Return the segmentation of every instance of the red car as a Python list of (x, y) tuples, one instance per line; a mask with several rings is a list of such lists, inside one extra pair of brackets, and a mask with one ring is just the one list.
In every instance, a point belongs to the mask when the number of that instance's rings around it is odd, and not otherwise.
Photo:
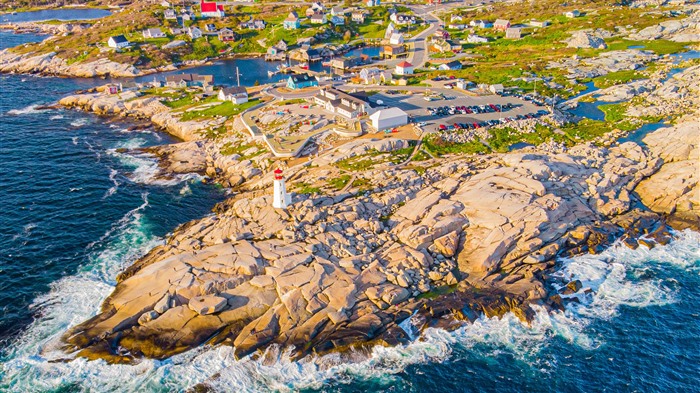
[(443, 131), (447, 130), (447, 128), (444, 124), (440, 124), (439, 127), (439, 129)]

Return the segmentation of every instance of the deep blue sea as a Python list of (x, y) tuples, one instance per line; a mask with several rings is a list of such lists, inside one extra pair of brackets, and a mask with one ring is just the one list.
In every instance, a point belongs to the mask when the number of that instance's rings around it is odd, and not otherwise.
[[(700, 392), (700, 234), (681, 231), (670, 245), (649, 250), (643, 247), (633, 251), (618, 244), (599, 255), (562, 260), (559, 275), (579, 279), (594, 291), (594, 296), (560, 314), (539, 310), (531, 327), (511, 316), (501, 319), (483, 319), (454, 332), (428, 330), (416, 342), (397, 348), (376, 347), (370, 358), (345, 363), (333, 355), (293, 362), (283, 353), (272, 353), (266, 361), (247, 358), (236, 361), (230, 347), (199, 348), (163, 361), (145, 360), (135, 365), (113, 365), (79, 358), (68, 362), (53, 362), (66, 356), (56, 348), (56, 339), (69, 327), (95, 314), (104, 298), (112, 291), (116, 274), (160, 241), (180, 223), (208, 214), (213, 205), (224, 198), (224, 190), (203, 184), (193, 175), (165, 182), (153, 179), (155, 160), (116, 152), (115, 148), (145, 146), (173, 141), (155, 130), (127, 131), (130, 124), (75, 111), (39, 109), (38, 105), (51, 103), (75, 90), (103, 82), (0, 74), (0, 338), (0, 392), (181, 392), (204, 380), (221, 391), (250, 392), (277, 391), (368, 392)], [(39, 38), (0, 33), (0, 44), (4, 47)]]

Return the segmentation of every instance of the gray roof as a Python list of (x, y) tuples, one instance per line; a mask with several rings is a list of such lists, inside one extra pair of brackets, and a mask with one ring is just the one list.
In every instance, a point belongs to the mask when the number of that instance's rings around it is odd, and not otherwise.
[(127, 43), (129, 42), (125, 37), (124, 35), (117, 35), (119, 36), (114, 36), (110, 37), (114, 42), (118, 44), (121, 43)]
[(293, 82), (296, 83), (312, 81), (316, 81), (318, 80), (314, 77), (308, 74), (304, 73), (305, 74), (299, 74), (291, 75), (290, 78), (292, 78)]
[(247, 91), (245, 87), (241, 86), (236, 86), (232, 87), (224, 88), (220, 89), (224, 92), (224, 94), (228, 95), (247, 94)]

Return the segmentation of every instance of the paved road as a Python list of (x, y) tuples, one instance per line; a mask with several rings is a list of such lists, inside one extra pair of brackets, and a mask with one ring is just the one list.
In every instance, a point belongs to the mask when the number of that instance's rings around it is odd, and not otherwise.
[(427, 41), (428, 38), (433, 35), (440, 25), (440, 21), (433, 13), (428, 13), (421, 15), (430, 25), (430, 27), (409, 40), (409, 42), (413, 43), (414, 47), (408, 60), (415, 68), (422, 68), (428, 59), (429, 49)]

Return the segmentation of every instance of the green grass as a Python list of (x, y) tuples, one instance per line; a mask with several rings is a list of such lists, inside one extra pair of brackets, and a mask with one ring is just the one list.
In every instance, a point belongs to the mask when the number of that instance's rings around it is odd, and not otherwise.
[(218, 116), (230, 117), (238, 114), (251, 107), (261, 102), (257, 99), (254, 99), (242, 104), (237, 105), (229, 101), (227, 101), (218, 105), (209, 107), (200, 111), (192, 111), (184, 112), (181, 118), (182, 121), (195, 120), (200, 120), (208, 118), (212, 118)]
[(345, 175), (331, 179), (328, 180), (328, 184), (332, 187), (338, 190), (340, 190), (344, 188), (348, 183), (352, 177), (353, 176), (349, 175), (345, 174)]
[(547, 126), (537, 125), (534, 132), (526, 133), (522, 132), (518, 132), (514, 129), (509, 127), (501, 129), (493, 129), (489, 131), (490, 136), (487, 141), (490, 147), (495, 151), (503, 153), (508, 152), (513, 144), (525, 142), (536, 146), (545, 142), (553, 140), (559, 142), (568, 143), (570, 139), (566, 136), (555, 132)]
[(478, 141), (473, 141), (462, 143), (447, 142), (437, 136), (433, 136), (431, 137), (427, 137), (423, 140), (423, 144), (427, 150), (431, 152), (433, 155), (440, 156), (448, 154), (484, 154), (490, 151), (488, 147)]
[(627, 105), (623, 103), (619, 103), (617, 104), (608, 104), (600, 105), (598, 108), (605, 113), (605, 120), (608, 122), (613, 122), (615, 123), (624, 120), (627, 107)]
[(296, 192), (300, 194), (319, 194), (321, 193), (321, 189), (317, 187), (312, 186), (308, 183), (300, 182), (295, 185), (297, 191)]
[(608, 50), (623, 50), (627, 49), (631, 46), (643, 46), (642, 50), (649, 50), (661, 55), (683, 52), (687, 50), (688, 43), (683, 43), (666, 40), (636, 41), (628, 40), (621, 40), (618, 38), (607, 41)]
[(627, 83), (634, 80), (644, 79), (646, 76), (638, 71), (632, 70), (623, 70), (621, 71), (613, 72), (606, 75), (601, 76), (594, 78), (594, 86), (598, 88), (606, 88), (615, 85)]

